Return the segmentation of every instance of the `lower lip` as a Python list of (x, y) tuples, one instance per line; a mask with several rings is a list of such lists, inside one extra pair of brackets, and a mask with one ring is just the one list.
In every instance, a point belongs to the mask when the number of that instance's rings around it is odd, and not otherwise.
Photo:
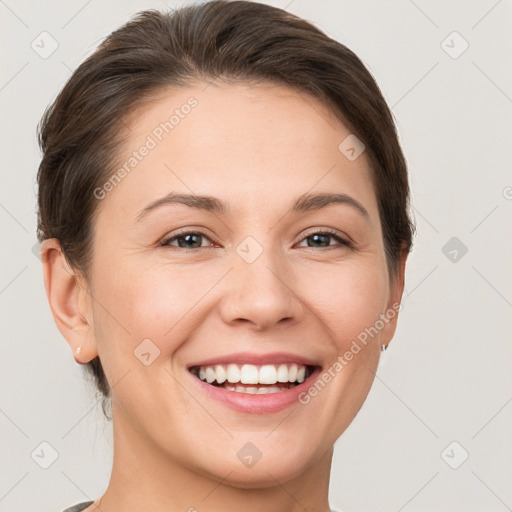
[(302, 392), (306, 392), (316, 379), (321, 372), (321, 368), (317, 367), (308, 378), (302, 383), (284, 391), (264, 394), (253, 394), (231, 391), (221, 387), (215, 387), (201, 380), (192, 374), (190, 374), (193, 379), (208, 396), (230, 408), (239, 412), (258, 414), (265, 414), (278, 412), (287, 408), (294, 404), (299, 403), (298, 397)]

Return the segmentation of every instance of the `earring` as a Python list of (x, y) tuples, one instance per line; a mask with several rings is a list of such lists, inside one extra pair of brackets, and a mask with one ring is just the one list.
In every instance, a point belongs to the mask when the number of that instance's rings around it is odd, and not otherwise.
[(381, 346), (381, 352), (385, 352), (387, 350), (388, 346), (388, 344), (384, 344), (382, 345)]
[(78, 347), (75, 351), (76, 354), (79, 354), (81, 351), (81, 347)]

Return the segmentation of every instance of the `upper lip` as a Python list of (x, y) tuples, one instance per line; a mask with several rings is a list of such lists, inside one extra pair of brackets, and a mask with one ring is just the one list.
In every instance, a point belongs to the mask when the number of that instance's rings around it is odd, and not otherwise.
[(271, 364), (294, 363), (302, 365), (317, 366), (321, 364), (313, 360), (297, 354), (282, 352), (267, 353), (263, 354), (244, 352), (239, 353), (227, 354), (196, 362), (187, 365), (188, 369), (199, 366), (210, 366), (218, 364), (247, 364), (260, 365)]

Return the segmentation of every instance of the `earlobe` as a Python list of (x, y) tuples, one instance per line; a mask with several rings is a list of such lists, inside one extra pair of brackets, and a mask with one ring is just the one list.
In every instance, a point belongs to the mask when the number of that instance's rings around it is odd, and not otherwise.
[(47, 297), (57, 327), (68, 343), (73, 353), (77, 363), (84, 364), (88, 362), (98, 355), (92, 322), (92, 310), (90, 296), (87, 289), (87, 283), (74, 272), (66, 259), (58, 240), (53, 238), (42, 241), (41, 254), (43, 265), (44, 280)]

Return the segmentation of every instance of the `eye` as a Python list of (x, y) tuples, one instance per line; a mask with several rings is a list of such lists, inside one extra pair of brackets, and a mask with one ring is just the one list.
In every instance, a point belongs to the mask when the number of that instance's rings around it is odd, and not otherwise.
[[(212, 247), (214, 242), (204, 233), (200, 231), (188, 231), (176, 234), (162, 241), (159, 245), (163, 247), (174, 247), (193, 250), (196, 249)], [(304, 238), (308, 243), (307, 247), (312, 248), (318, 247), (337, 248), (330, 243), (333, 239), (337, 241), (339, 246), (344, 246), (351, 247), (350, 243), (335, 232), (330, 230), (324, 230), (311, 233)], [(211, 243), (205, 245), (201, 242), (207, 240)]]
[(335, 248), (335, 246), (330, 245), (330, 241), (334, 239), (338, 241), (340, 246), (346, 246), (350, 247), (352, 245), (350, 243), (335, 232), (330, 230), (324, 230), (311, 233), (304, 238), (308, 243), (307, 247), (322, 247)]
[[(205, 234), (201, 232), (183, 232), (163, 240), (160, 244), (160, 246), (169, 246), (182, 248), (189, 249), (198, 249), (204, 247), (211, 247), (211, 244), (207, 244), (206, 246), (202, 245), (201, 240), (202, 238), (211, 241), (211, 239)], [(177, 247), (173, 242), (178, 241)]]

